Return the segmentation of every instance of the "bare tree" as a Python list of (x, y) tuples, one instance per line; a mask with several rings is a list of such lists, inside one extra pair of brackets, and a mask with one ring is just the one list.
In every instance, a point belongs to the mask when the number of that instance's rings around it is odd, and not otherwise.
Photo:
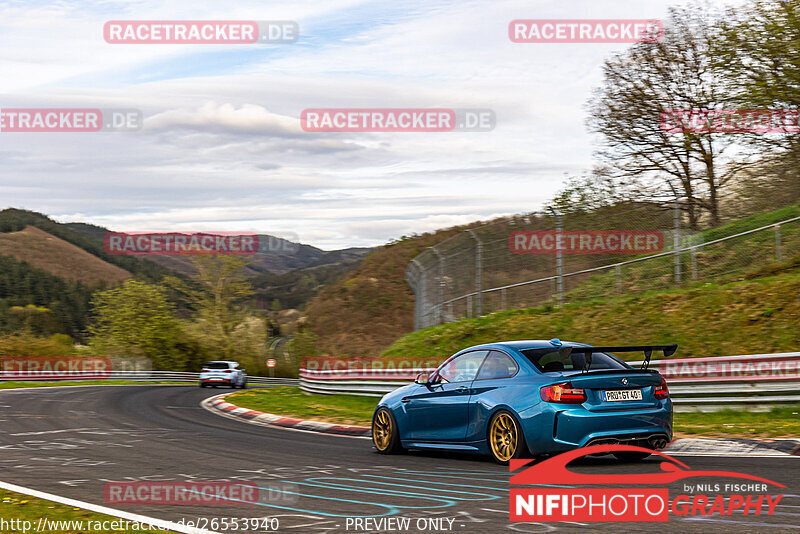
[(603, 136), (603, 146), (597, 153), (607, 179), (611, 179), (631, 189), (631, 182), (635, 183), (641, 201), (674, 198), (673, 189), (686, 199), (682, 206), (691, 228), (697, 229), (705, 214), (714, 226), (720, 222), (720, 199), (732, 179), (751, 158), (744, 157), (737, 161), (726, 155), (734, 152), (735, 135), (724, 133), (667, 132), (661, 122), (663, 113), (678, 110), (700, 110), (725, 108), (731, 105), (730, 93), (717, 72), (718, 66), (710, 56), (716, 32), (712, 15), (708, 10), (671, 9), (663, 40), (658, 43), (637, 43), (626, 51), (607, 60), (604, 65), (604, 83), (594, 93), (588, 104), (589, 114), (588, 127)]
[[(719, 24), (719, 37), (716, 41), (713, 55), (739, 106), (746, 109), (800, 110), (800, 0), (754, 0), (744, 8), (729, 9)], [(796, 127), (783, 133), (742, 135), (741, 141), (759, 152), (762, 160), (754, 171), (742, 179), (739, 188), (745, 200), (755, 203), (754, 208), (765, 209), (778, 203), (793, 203), (800, 198), (800, 132)]]

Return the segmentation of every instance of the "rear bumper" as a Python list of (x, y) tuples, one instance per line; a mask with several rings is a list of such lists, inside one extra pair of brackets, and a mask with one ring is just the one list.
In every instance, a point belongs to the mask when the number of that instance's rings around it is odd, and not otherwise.
[(672, 439), (672, 402), (668, 399), (653, 407), (599, 412), (588, 410), (580, 406), (541, 403), (537, 406), (539, 413), (530, 417), (523, 417), (521, 421), (530, 452), (534, 454), (542, 454), (560, 452), (594, 444), (609, 443), (619, 443), (637, 445), (652, 448), (661, 448)]

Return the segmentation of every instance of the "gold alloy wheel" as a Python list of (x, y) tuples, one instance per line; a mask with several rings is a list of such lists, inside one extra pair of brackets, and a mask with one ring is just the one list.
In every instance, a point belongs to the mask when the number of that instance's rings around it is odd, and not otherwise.
[(509, 460), (515, 455), (518, 444), (518, 432), (516, 423), (511, 415), (507, 413), (500, 413), (493, 420), (490, 431), (490, 443), (493, 453), (497, 459), (504, 462)]
[(373, 425), (373, 438), (376, 448), (381, 451), (386, 451), (391, 442), (393, 429), (390, 414), (385, 410), (380, 410), (376, 415)]

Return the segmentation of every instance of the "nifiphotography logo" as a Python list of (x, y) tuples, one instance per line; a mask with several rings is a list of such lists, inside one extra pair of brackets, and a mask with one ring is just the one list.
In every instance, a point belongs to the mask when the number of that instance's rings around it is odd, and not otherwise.
[[(671, 514), (677, 516), (732, 515), (736, 513), (759, 515), (766, 509), (766, 515), (772, 515), (784, 495), (767, 494), (768, 486), (787, 488), (783, 484), (759, 477), (737, 472), (692, 470), (688, 465), (660, 452), (635, 446), (619, 445), (597, 445), (566, 452), (540, 462), (512, 476), (509, 483), (518, 487), (510, 489), (510, 521), (538, 521), (543, 522), (566, 521), (595, 522), (668, 522)], [(617, 451), (644, 452), (662, 457), (659, 473), (611, 474), (589, 474), (570, 471), (567, 466), (572, 460), (589, 455), (610, 453)], [(681, 492), (670, 501), (669, 488), (663, 486), (690, 478), (703, 478), (703, 483), (684, 484)], [(534, 460), (510, 460), (509, 468), (512, 473)], [(707, 478), (725, 478), (726, 482), (708, 483)], [(542, 484), (557, 484), (562, 487), (542, 487)], [(730, 479), (743, 479), (749, 482), (731, 482)]]

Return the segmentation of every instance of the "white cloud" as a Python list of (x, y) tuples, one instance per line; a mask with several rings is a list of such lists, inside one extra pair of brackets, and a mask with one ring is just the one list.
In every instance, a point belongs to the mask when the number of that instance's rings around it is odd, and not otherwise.
[(252, 104), (247, 104), (237, 107), (231, 104), (217, 104), (213, 102), (209, 102), (196, 109), (175, 109), (162, 112), (147, 118), (145, 125), (145, 129), (164, 130), (174, 128), (188, 128), (206, 132), (220, 130), (229, 133), (253, 133), (274, 136), (296, 134), (303, 133), (296, 119), (272, 113), (263, 107)]
[[(0, 107), (123, 107), (143, 110), (145, 129), (132, 133), (58, 134), (0, 134), (4, 170), (0, 182), (3, 204), (38, 210), (65, 220), (86, 221), (128, 231), (184, 229), (297, 233), (303, 241), (326, 248), (380, 244), (404, 234), (419, 233), (483, 218), (534, 210), (557, 190), (566, 173), (577, 174), (591, 167), (592, 140), (585, 130), (583, 105), (592, 86), (599, 83), (602, 59), (625, 45), (518, 45), (507, 40), (507, 24), (513, 18), (659, 18), (666, 13), (667, 0), (577, 0), (570, 2), (503, 0), (488, 2), (446, 0), (402, 3), (360, 0), (305, 0), (283, 3), (189, 1), (83, 2), (65, 0), (51, 5), (14, 2), (0, 11)], [(485, 133), (322, 134), (302, 132), (297, 119), (303, 109), (313, 107), (419, 107), (492, 108), (497, 115), (497, 128)], [(207, 19), (297, 20), (301, 29), (300, 43), (280, 46), (172, 45), (109, 45), (102, 40), (102, 23), (114, 19)]]

